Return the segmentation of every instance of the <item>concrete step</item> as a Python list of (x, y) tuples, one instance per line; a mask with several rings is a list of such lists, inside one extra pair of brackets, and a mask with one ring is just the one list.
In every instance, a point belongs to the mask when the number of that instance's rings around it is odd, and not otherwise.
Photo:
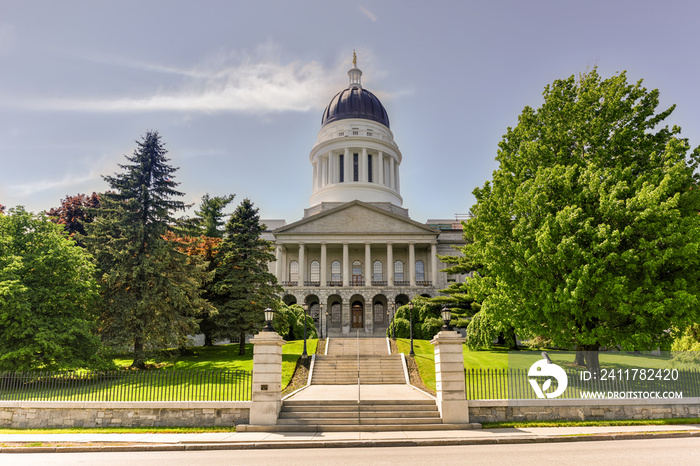
[(292, 426), (282, 425), (270, 426), (240, 425), (236, 426), (237, 432), (340, 432), (378, 432), (401, 431), (433, 431), (456, 430), (465, 430), (481, 428), (481, 425), (477, 423), (463, 424), (419, 424), (415, 425), (387, 424), (380, 425), (376, 424), (364, 424), (358, 425), (320, 425)]
[(284, 411), (279, 414), (279, 419), (325, 419), (338, 418), (365, 419), (378, 419), (389, 418), (393, 419), (414, 418), (423, 418), (440, 419), (439, 411), (413, 411), (409, 412), (395, 411), (360, 411), (359, 416), (357, 410), (353, 411), (340, 411), (306, 412)]
[[(417, 406), (431, 406), (436, 407), (435, 401), (427, 399), (414, 399), (410, 400), (361, 400), (360, 406), (389, 406), (393, 405), (408, 406), (412, 407)], [(337, 406), (357, 406), (357, 400), (285, 400), (282, 406), (316, 406), (320, 407)]]

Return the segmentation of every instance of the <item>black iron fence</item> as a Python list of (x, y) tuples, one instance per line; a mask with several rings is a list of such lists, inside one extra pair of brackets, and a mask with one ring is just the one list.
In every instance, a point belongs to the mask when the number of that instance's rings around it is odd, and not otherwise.
[(232, 371), (202, 370), (154, 370), (148, 371), (69, 372), (0, 372), (0, 400), (7, 401), (207, 401), (246, 401), (251, 399), (252, 383), (252, 373), (241, 370)]
[[(643, 375), (638, 372), (632, 373), (624, 370), (597, 374), (574, 370), (565, 370), (568, 382), (566, 390), (555, 399), (609, 398), (647, 399), (652, 398), (677, 398), (700, 397), (700, 371), (696, 369), (661, 369)], [(527, 369), (465, 369), (465, 385), (467, 400), (488, 399), (534, 399), (539, 398), (530, 380), (539, 386), (543, 393), (553, 393), (558, 387), (557, 382), (551, 382), (551, 388), (547, 387), (547, 378), (539, 377), (529, 377)]]

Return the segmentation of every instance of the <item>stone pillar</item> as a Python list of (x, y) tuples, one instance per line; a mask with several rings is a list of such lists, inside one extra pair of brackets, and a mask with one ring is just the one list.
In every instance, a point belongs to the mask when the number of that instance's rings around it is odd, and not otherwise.
[(465, 339), (454, 331), (441, 331), (430, 342), (434, 345), (436, 381), (437, 403), (443, 422), (447, 424), (464, 424), (469, 423), (468, 403), (466, 399), (464, 365), (462, 346)]
[(316, 191), (319, 187), (320, 183), (319, 182), (320, 175), (319, 177), (319, 165), (318, 160), (313, 162), (312, 167), (312, 181), (313, 191)]
[(305, 250), (305, 246), (302, 242), (299, 246), (299, 252), (298, 256), (299, 266), (299, 271), (298, 275), (299, 281), (298, 286), (305, 286), (304, 282), (305, 282), (306, 277), (305, 273), (306, 269)]
[(349, 245), (346, 241), (343, 245), (343, 255), (342, 272), (343, 276), (342, 277), (343, 287), (348, 287), (350, 283), (349, 252)]
[(393, 248), (393, 244), (389, 242), (387, 244), (387, 284), (390, 288), (394, 286), (394, 271)]
[(327, 248), (326, 243), (321, 243), (320, 271), (320, 286), (323, 287), (327, 286), (327, 268), (328, 270), (327, 261)]
[(365, 243), (365, 286), (371, 286), (372, 276), (372, 270), (371, 251), (371, 247), (370, 243)]
[(342, 334), (346, 334), (350, 333), (351, 326), (350, 303), (345, 301), (345, 297), (341, 305)]
[(381, 186), (385, 186), (385, 182), (384, 178), (385, 174), (384, 165), (384, 157), (385, 159), (383, 152), (379, 151), (378, 154), (377, 159), (378, 157), (377, 164), (377, 183), (381, 185)]
[(282, 246), (282, 274), (280, 278), (281, 281), (288, 281), (287, 274), (288, 269), (287, 258), (287, 254), (286, 247)]
[(431, 246), (431, 274), (432, 286), (437, 286), (438, 269), (437, 246), (434, 242)]
[(344, 182), (351, 182), (353, 179), (353, 165), (351, 157), (349, 148), (345, 148), (344, 153)]
[(409, 287), (416, 287), (415, 268), (415, 243), (409, 243), (409, 258), (408, 263)]
[(278, 281), (280, 283), (283, 279), (282, 275), (284, 266), (283, 261), (282, 247), (281, 245), (277, 245), (276, 250), (276, 272), (275, 274)]
[(332, 152), (328, 152), (328, 160), (329, 168), (328, 166), (329, 171), (328, 184), (335, 184), (337, 179), (337, 168), (336, 170), (337, 163), (335, 156)]
[(282, 337), (275, 332), (260, 332), (250, 341), (254, 346), (252, 392), (252, 405), (250, 411), (250, 425), (259, 425), (268, 426), (275, 425), (282, 405), (281, 394), (282, 347), (285, 343)]
[(395, 181), (396, 180), (395, 175), (395, 161), (393, 157), (390, 157), (389, 160), (390, 176), (390, 180), (389, 184), (390, 188), (396, 190)]
[(368, 172), (369, 172), (367, 156), (367, 149), (363, 147), (360, 157), (360, 174), (359, 181), (366, 182), (368, 181)]

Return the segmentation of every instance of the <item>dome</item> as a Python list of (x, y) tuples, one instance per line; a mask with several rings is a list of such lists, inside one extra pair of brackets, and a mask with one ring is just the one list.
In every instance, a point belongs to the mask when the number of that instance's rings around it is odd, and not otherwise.
[(389, 121), (387, 113), (384, 107), (376, 96), (369, 91), (358, 86), (351, 86), (335, 95), (326, 108), (323, 114), (322, 121), (322, 126), (335, 121), (354, 118), (371, 120), (382, 124), (389, 128)]

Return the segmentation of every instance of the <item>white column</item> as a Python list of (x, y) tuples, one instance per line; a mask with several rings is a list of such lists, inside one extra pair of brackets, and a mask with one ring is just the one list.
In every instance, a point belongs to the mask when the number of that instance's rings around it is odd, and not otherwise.
[(287, 253), (286, 249), (284, 246), (282, 249), (282, 273), (280, 279), (282, 281), (288, 281), (287, 275), (288, 275)]
[(317, 190), (319, 186), (319, 175), (318, 164), (318, 160), (312, 163), (312, 183), (313, 191)]
[(322, 159), (322, 178), (321, 182), (322, 186), (326, 186), (328, 183), (328, 157), (324, 156)]
[(409, 256), (408, 265), (409, 271), (408, 269), (409, 279), (409, 286), (414, 287), (416, 286), (415, 269), (415, 243), (409, 243)]
[(299, 245), (299, 258), (298, 256), (299, 264), (299, 286), (304, 286), (305, 278), (306, 265), (305, 256), (305, 246), (303, 243)]
[(342, 279), (344, 288), (349, 286), (349, 274), (350, 276), (349, 269), (349, 246), (346, 241), (343, 245), (343, 261), (342, 268), (343, 274)]
[(282, 251), (282, 247), (281, 245), (277, 245), (276, 250), (276, 272), (275, 274), (278, 281), (279, 282), (283, 281), (282, 280), (282, 273), (284, 264), (283, 263)]
[(348, 182), (352, 181), (353, 170), (352, 169), (352, 160), (349, 148), (345, 148), (344, 153), (344, 182)]
[(364, 182), (368, 182), (368, 173), (369, 169), (368, 166), (367, 153), (367, 149), (363, 147), (360, 157), (360, 165), (359, 163), (360, 173), (359, 180)]
[(389, 287), (394, 287), (394, 270), (393, 247), (393, 243), (387, 243), (387, 271), (386, 269), (387, 275), (387, 283)]
[(327, 261), (327, 248), (326, 243), (321, 243), (320, 272), (320, 278), (321, 286), (324, 287), (327, 285), (327, 267), (328, 269)]
[(389, 157), (390, 175), (389, 185), (392, 189), (396, 189), (395, 182), (395, 165), (394, 167), (395, 162), (393, 157)]
[(370, 243), (365, 243), (365, 286), (371, 286), (372, 274), (371, 251), (371, 247)]
[(383, 161), (384, 157), (382, 151), (379, 151), (377, 155), (378, 160), (377, 161), (377, 183), (381, 184), (382, 186), (384, 183), (384, 165)]
[(436, 250), (437, 248), (434, 242), (431, 246), (431, 274), (432, 286), (437, 286), (438, 259)]
[(397, 162), (395, 169), (395, 174), (396, 178), (395, 179), (395, 187), (394, 189), (398, 192), (400, 192), (400, 180), (399, 165)]
[(330, 152), (328, 153), (329, 163), (329, 181), (328, 179), (329, 184), (333, 184), (336, 183), (337, 177), (337, 173), (336, 165), (337, 167), (336, 155), (335, 155)]

